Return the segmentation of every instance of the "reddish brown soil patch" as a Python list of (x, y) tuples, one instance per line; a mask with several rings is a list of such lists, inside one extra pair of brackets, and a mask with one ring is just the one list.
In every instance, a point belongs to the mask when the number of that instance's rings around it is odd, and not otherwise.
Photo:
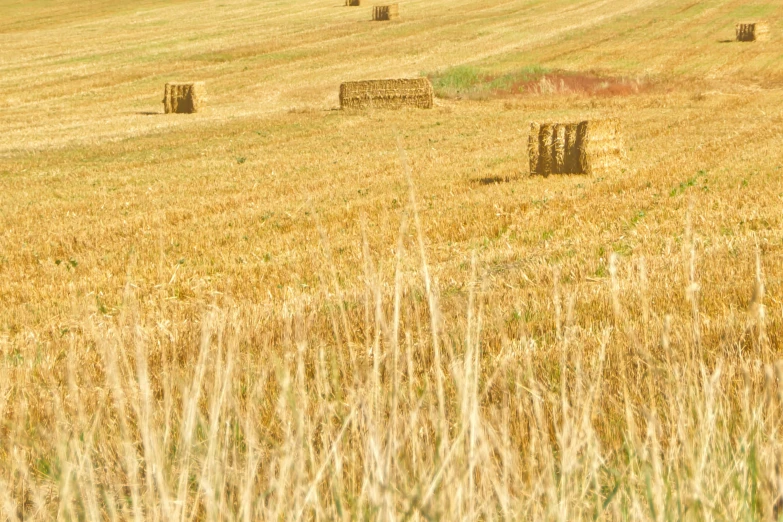
[(511, 96), (537, 94), (572, 93), (586, 94), (592, 96), (604, 96), (608, 97), (633, 95), (648, 90), (652, 86), (648, 83), (640, 80), (620, 77), (603, 76), (592, 73), (551, 72), (535, 78), (530, 78), (515, 82), (507, 87), (499, 88), (494, 91), (495, 96)]

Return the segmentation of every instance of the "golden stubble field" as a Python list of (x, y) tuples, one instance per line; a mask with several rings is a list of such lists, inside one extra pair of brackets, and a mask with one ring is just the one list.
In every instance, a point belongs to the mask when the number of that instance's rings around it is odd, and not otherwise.
[[(782, 508), (779, 357), (783, 319), (783, 179), (781, 8), (771, 2), (408, 1), (400, 4), (401, 21), (373, 24), (368, 6), (347, 8), (334, 1), (143, 1), (127, 7), (111, 2), (0, 2), (0, 501), (0, 514), (9, 519), (496, 519), (775, 519)], [(455, 66), (471, 67), (489, 79), (527, 68), (621, 79), (636, 87), (612, 96), (554, 88), (437, 98), (433, 110), (339, 112), (337, 96), (341, 80), (427, 75), (446, 79)], [(526, 150), (529, 122), (594, 118), (619, 117), (628, 154), (624, 170), (595, 176), (529, 177)], [(163, 115), (160, 101), (166, 80), (206, 80), (208, 109), (196, 115)], [(749, 45), (731, 42), (737, 20), (767, 18), (773, 40)]]

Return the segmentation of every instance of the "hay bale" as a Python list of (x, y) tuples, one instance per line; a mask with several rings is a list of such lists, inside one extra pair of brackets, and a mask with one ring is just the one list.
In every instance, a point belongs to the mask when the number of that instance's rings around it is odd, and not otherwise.
[(395, 110), (402, 107), (433, 108), (433, 90), (430, 81), (426, 78), (416, 78), (414, 79), (397, 79), (371, 80), (344, 82), (340, 87), (340, 105), (342, 109), (390, 108)]
[(387, 21), (397, 19), (399, 16), (398, 4), (389, 4), (391, 5), (374, 6), (373, 13), (373, 21)]
[(361, 6), (361, 0), (345, 0), (345, 5), (348, 6)]
[(206, 96), (206, 91), (204, 82), (170, 82), (165, 85), (164, 97), (163, 101), (165, 113), (195, 113), (200, 111), (204, 104)]
[(619, 128), (619, 122), (613, 118), (606, 120), (596, 120), (562, 124), (536, 123), (531, 124), (528, 142), (530, 170), (531, 174), (538, 174), (546, 176), (553, 173), (570, 174), (588, 174), (615, 169), (620, 165), (624, 154)]
[(735, 25), (736, 40), (742, 42), (765, 41), (769, 40), (769, 26), (766, 22), (759, 21), (755, 22), (749, 22), (739, 23)]

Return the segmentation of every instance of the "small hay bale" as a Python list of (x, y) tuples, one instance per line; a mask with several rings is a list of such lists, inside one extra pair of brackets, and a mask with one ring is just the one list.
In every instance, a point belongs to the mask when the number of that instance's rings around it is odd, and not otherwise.
[(348, 6), (361, 6), (361, 0), (345, 0), (345, 5)]
[(528, 146), (530, 173), (546, 176), (553, 173), (566, 174), (590, 174), (615, 169), (620, 165), (624, 154), (619, 129), (619, 122), (615, 118), (606, 120), (594, 120), (563, 124), (531, 123)]
[(343, 82), (340, 87), (340, 105), (342, 109), (355, 109), (382, 108), (397, 109), (403, 107), (426, 108), (433, 108), (433, 88), (428, 78), (415, 78), (413, 79), (392, 79)]
[(373, 21), (387, 21), (396, 19), (399, 17), (399, 13), (398, 4), (389, 4), (391, 5), (374, 6), (373, 13)]
[(755, 22), (749, 22), (739, 23), (735, 25), (736, 40), (742, 42), (765, 41), (769, 40), (769, 26), (766, 22), (759, 21)]
[(165, 113), (195, 113), (200, 111), (204, 104), (206, 96), (206, 91), (204, 82), (170, 82), (165, 85), (164, 97), (163, 101)]

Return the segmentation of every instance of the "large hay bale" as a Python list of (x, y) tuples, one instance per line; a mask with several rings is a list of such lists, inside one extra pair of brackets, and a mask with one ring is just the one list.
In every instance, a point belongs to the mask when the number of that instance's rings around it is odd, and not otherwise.
[(348, 6), (361, 6), (361, 0), (345, 0), (345, 5)]
[(397, 79), (371, 80), (344, 82), (340, 87), (340, 108), (347, 109), (386, 108), (396, 109), (402, 107), (433, 108), (433, 90), (430, 81), (426, 78), (417, 78), (413, 79)]
[(204, 82), (170, 82), (165, 85), (164, 97), (163, 101), (165, 113), (195, 113), (200, 111), (204, 104), (206, 96), (206, 91)]
[(613, 169), (620, 165), (623, 155), (623, 147), (619, 131), (619, 122), (613, 118), (606, 120), (596, 120), (562, 124), (538, 123), (531, 124), (528, 142), (529, 161), (531, 174), (538, 174), (546, 176), (553, 173), (568, 174), (589, 174)]
[(766, 22), (758, 21), (756, 22), (745, 22), (736, 24), (735, 29), (737, 41), (745, 42), (762, 41), (767, 41), (769, 38), (769, 27)]
[(385, 21), (397, 19), (399, 16), (398, 4), (389, 4), (391, 5), (374, 6), (373, 13), (373, 20), (378, 21)]

